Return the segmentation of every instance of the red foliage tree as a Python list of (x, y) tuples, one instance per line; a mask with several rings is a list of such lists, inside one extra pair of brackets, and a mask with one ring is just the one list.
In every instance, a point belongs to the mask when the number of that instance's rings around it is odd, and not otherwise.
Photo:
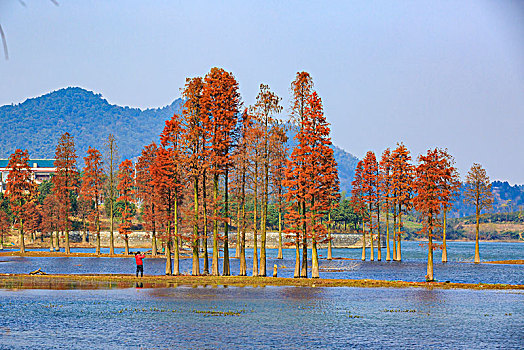
[(11, 226), (11, 223), (9, 218), (7, 214), (2, 210), (0, 210), (0, 250), (4, 250), (4, 236), (8, 233)]
[(118, 201), (123, 202), (123, 207), (119, 208), (121, 216), (121, 222), (119, 226), (119, 233), (123, 235), (125, 246), (125, 254), (129, 255), (129, 247), (128, 236), (131, 232), (132, 216), (131, 204), (134, 200), (135, 189), (134, 188), (134, 168), (132, 162), (129, 160), (124, 160), (119, 166), (117, 190), (119, 194)]
[[(228, 185), (228, 175), (231, 159), (232, 136), (237, 122), (240, 105), (240, 95), (238, 91), (238, 83), (233, 75), (220, 68), (212, 68), (205, 78), (202, 93), (202, 110), (206, 117), (205, 127), (210, 138), (210, 150), (209, 157), (210, 169), (213, 176), (213, 218), (214, 222), (213, 231), (213, 244), (212, 275), (218, 275), (218, 242), (219, 238), (218, 233), (219, 222), (224, 222), (224, 244), (223, 275), (230, 276), (228, 237), (229, 230)], [(219, 184), (219, 175), (224, 175), (223, 218), (219, 214), (220, 207)]]
[(37, 190), (29, 164), (29, 156), (27, 150), (23, 151), (18, 148), (9, 158), (7, 167), (9, 170), (7, 181), (6, 194), (9, 199), (10, 208), (14, 219), (15, 224), (18, 228), (19, 232), (19, 244), (21, 254), (25, 253), (24, 228), (25, 215), (28, 204), (36, 199)]
[(85, 164), (80, 192), (80, 196), (91, 203), (91, 207), (92, 209), (88, 215), (89, 226), (89, 230), (92, 234), (94, 231), (96, 238), (96, 253), (98, 256), (101, 252), (100, 231), (101, 227), (100, 212), (100, 205), (103, 200), (104, 187), (102, 154), (96, 149), (89, 147), (87, 155), (84, 159)]
[(433, 250), (437, 248), (433, 243), (436, 228), (441, 226), (439, 216), (444, 204), (449, 200), (449, 191), (446, 184), (450, 183), (450, 176), (448, 159), (440, 149), (428, 150), (426, 155), (420, 155), (418, 158), (419, 164), (416, 168), (416, 176), (414, 184), (416, 195), (413, 200), (415, 208), (419, 213), (422, 220), (422, 227), (421, 231), (428, 239), (428, 256), (426, 281), (434, 281), (433, 266)]
[(391, 261), (390, 236), (389, 214), (390, 212), (392, 203), (391, 200), (392, 183), (391, 172), (391, 153), (388, 147), (383, 153), (381, 159), (379, 163), (379, 169), (380, 173), (379, 184), (382, 201), (384, 205), (384, 209), (386, 216), (386, 261)]
[(202, 226), (203, 236), (202, 234), (203, 244), (204, 262), (203, 273), (208, 275), (209, 271), (207, 248), (207, 227), (206, 204), (204, 199), (200, 199), (200, 185), (203, 189), (203, 194), (205, 194), (205, 184), (206, 180), (205, 173), (206, 157), (207, 131), (206, 127), (209, 122), (209, 116), (202, 111), (202, 98), (203, 80), (201, 77), (186, 79), (186, 83), (182, 94), (186, 100), (182, 111), (183, 119), (183, 139), (182, 145), (186, 160), (186, 167), (188, 171), (188, 177), (192, 183), (193, 197), (192, 238), (192, 255), (193, 259), (192, 268), (192, 275), (200, 275), (199, 250), (199, 237), (200, 239), (199, 227), (200, 205), (203, 204), (204, 216), (204, 222)]
[(396, 224), (396, 229), (394, 241), (394, 252), (393, 259), (399, 261), (401, 260), (401, 248), (402, 222), (402, 214), (408, 212), (412, 207), (412, 200), (413, 190), (412, 192), (414, 173), (414, 168), (411, 162), (411, 158), (410, 153), (406, 147), (401, 143), (397, 147), (391, 154), (391, 164), (392, 172), (391, 176), (392, 182), (391, 194), (395, 206), (394, 211), (394, 220)]
[[(181, 116), (175, 113), (172, 118), (166, 121), (164, 129), (160, 136), (163, 149), (171, 159), (171, 163), (164, 162), (166, 170), (165, 174), (169, 177), (168, 181), (171, 183), (171, 187), (169, 196), (172, 196), (172, 203), (167, 203), (166, 193), (164, 191), (164, 202), (159, 198), (160, 202), (164, 204), (164, 210), (168, 219), (168, 224), (172, 225), (173, 231), (170, 227), (168, 234), (166, 231), (168, 241), (174, 240), (174, 275), (180, 274), (179, 265), (179, 250), (181, 243), (181, 236), (179, 230), (179, 206), (182, 201), (182, 193), (185, 183), (185, 178), (182, 171), (187, 159), (182, 151), (182, 145), (183, 141), (182, 136), (183, 131), (181, 121)], [(167, 169), (170, 165), (173, 169)]]
[(369, 215), (367, 218), (368, 227), (370, 239), (370, 260), (374, 261), (374, 241), (375, 239), (373, 233), (374, 229), (378, 227), (378, 217), (375, 213), (375, 209), (378, 207), (379, 200), (378, 187), (379, 178), (378, 177), (378, 164), (375, 155), (372, 151), (368, 151), (363, 160), (362, 167), (362, 199), (366, 204)]
[(76, 161), (77, 157), (73, 137), (67, 132), (62, 135), (56, 148), (54, 165), (56, 169), (55, 176), (52, 177), (53, 187), (53, 193), (55, 193), (58, 201), (61, 215), (60, 216), (63, 220), (63, 226), (65, 230), (65, 250), (66, 254), (70, 254), (69, 230), (70, 226), (69, 217), (71, 212), (72, 202), (71, 200), (72, 196), (77, 189), (78, 173), (76, 166)]
[[(301, 148), (300, 145), (293, 149), (290, 156), (290, 160), (287, 164), (285, 173), (286, 179), (284, 183), (287, 189), (286, 198), (290, 205), (289, 210), (285, 217), (288, 225), (285, 231), (289, 235), (293, 235), (295, 239), (296, 259), (295, 266), (294, 277), (307, 277), (307, 238), (305, 234), (306, 230), (305, 205), (304, 199), (307, 189), (304, 176), (302, 174), (303, 158), (305, 155), (306, 150)], [(304, 72), (297, 72), (295, 79), (291, 84), (292, 97), (291, 116), (291, 122), (298, 126), (299, 134), (302, 130), (306, 116), (307, 99), (311, 95), (313, 87), (313, 80), (309, 73)], [(303, 249), (302, 256), (302, 269), (300, 259), (300, 244), (301, 234), (302, 232), (302, 245)]]
[(152, 246), (152, 256), (157, 256), (156, 217), (156, 211), (154, 195), (155, 192), (152, 184), (151, 167), (154, 161), (158, 147), (154, 142), (142, 149), (141, 156), (139, 156), (135, 166), (136, 174), (136, 193), (137, 199), (141, 201), (142, 217), (144, 221), (144, 226), (145, 230), (151, 232)]
[(311, 238), (312, 246), (312, 278), (319, 278), (317, 244), (326, 241), (327, 231), (325, 226), (321, 223), (321, 219), (330, 209), (334, 191), (338, 192), (338, 174), (329, 135), (330, 130), (322, 109), (322, 101), (314, 91), (307, 99), (303, 117), (301, 121), (302, 125), (296, 136), (298, 144), (292, 151), (286, 172), (286, 179), (285, 183), (288, 188), (286, 197), (292, 204), (287, 218), (291, 229), (287, 232), (297, 232), (302, 236), (303, 248), (303, 259), (306, 263), (302, 262), (301, 277), (307, 277), (307, 241)]
[(364, 196), (363, 189), (363, 162), (359, 161), (356, 166), (354, 178), (352, 183), (351, 206), (353, 207), (353, 211), (360, 217), (362, 226), (362, 253), (361, 258), (364, 262), (366, 258), (366, 247), (365, 226), (366, 208), (366, 204), (362, 197)]
[(42, 213), (42, 218), (41, 229), (43, 234), (48, 234), (50, 239), (50, 251), (55, 251), (55, 246), (53, 237), (53, 233), (56, 232), (57, 234), (56, 238), (58, 242), (58, 229), (60, 222), (59, 211), (59, 207), (58, 202), (56, 198), (52, 193), (45, 198), (41, 209)]

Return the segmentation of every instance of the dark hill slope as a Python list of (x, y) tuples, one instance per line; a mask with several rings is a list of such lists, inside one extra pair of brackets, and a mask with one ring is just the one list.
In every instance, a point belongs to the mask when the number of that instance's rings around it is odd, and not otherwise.
[(162, 108), (142, 110), (136, 108), (122, 107), (109, 104), (101, 95), (76, 87), (58, 90), (36, 98), (29, 99), (19, 105), (8, 105), (0, 107), (0, 158), (6, 158), (17, 148), (27, 148), (31, 156), (35, 158), (49, 158), (53, 157), (56, 145), (61, 135), (65, 132), (69, 132), (74, 138), (77, 150), (77, 155), (84, 156), (89, 146), (102, 150), (104, 143), (110, 133), (114, 133), (119, 149), (119, 153), (122, 157), (129, 158), (139, 155), (142, 147), (152, 141), (157, 140), (166, 119), (170, 118), (173, 113), (179, 109), (182, 100), (176, 100), (170, 105)]

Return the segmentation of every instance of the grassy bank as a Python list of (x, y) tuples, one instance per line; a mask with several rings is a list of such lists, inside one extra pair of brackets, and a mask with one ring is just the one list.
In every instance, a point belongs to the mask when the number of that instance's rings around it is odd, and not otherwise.
[(243, 287), (250, 286), (254, 287), (277, 286), (308, 287), (348, 287), (371, 288), (415, 288), (438, 289), (468, 289), (483, 290), (487, 289), (504, 290), (513, 289), (524, 290), (524, 285), (492, 284), (477, 284), (434, 282), (410, 282), (400, 281), (337, 279), (306, 279), (259, 277), (225, 276), (146, 276), (140, 279), (132, 275), (49, 275), (0, 274), (0, 288), (7, 289), (107, 289), (136, 287), (138, 282), (142, 288), (161, 288), (183, 286), (230, 286)]

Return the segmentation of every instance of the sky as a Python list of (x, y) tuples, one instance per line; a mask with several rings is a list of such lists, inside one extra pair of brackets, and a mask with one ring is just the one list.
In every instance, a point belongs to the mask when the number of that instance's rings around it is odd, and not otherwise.
[(221, 1), (57, 0), (58, 6), (49, 0), (0, 0), (0, 22), (7, 40), (9, 59), (0, 58), (0, 105), (16, 103), (68, 86), (79, 86), (103, 95), (110, 103), (141, 108), (161, 107), (180, 97), (180, 91), (187, 77), (203, 76), (213, 67), (221, 67), (233, 73), (238, 80), (244, 105), (254, 104), (260, 83), (268, 84), (283, 100), (284, 111), (280, 118), (286, 118), (289, 110), (290, 84), (298, 71), (307, 71), (312, 75), (316, 89), (323, 100), (325, 114), (332, 126), (332, 142), (362, 159), (369, 149), (380, 156), (384, 149), (402, 142), (411, 150), (413, 158), (433, 147), (446, 148), (453, 155), (463, 179), (473, 163), (483, 164), (492, 180), (508, 181), (512, 184), (524, 184), (524, 1), (489, 0), (459, 1)]

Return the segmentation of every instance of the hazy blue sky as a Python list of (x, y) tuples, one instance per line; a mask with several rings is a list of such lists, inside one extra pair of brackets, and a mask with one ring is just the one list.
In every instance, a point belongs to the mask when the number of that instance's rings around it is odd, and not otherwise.
[(415, 156), (437, 146), (446, 147), (455, 157), (463, 176), (474, 161), (483, 164), (492, 179), (508, 180), (512, 183), (524, 184), (524, 1), (247, 1), (88, 1), (58, 0), (59, 7), (47, 0), (0, 0), (0, 22), (7, 37), (10, 59), (0, 59), (0, 105), (14, 103), (67, 86), (78, 86), (101, 93), (111, 103), (145, 108), (163, 106), (178, 98), (186, 77), (204, 75), (215, 65), (234, 73), (239, 82), (244, 103), (253, 103), (260, 83), (266, 83), (283, 98), (285, 107), (289, 106), (289, 86), (297, 71), (306, 70), (313, 76), (316, 88), (323, 99), (326, 115), (331, 123), (333, 142), (362, 159), (368, 149), (378, 153), (402, 140)]

